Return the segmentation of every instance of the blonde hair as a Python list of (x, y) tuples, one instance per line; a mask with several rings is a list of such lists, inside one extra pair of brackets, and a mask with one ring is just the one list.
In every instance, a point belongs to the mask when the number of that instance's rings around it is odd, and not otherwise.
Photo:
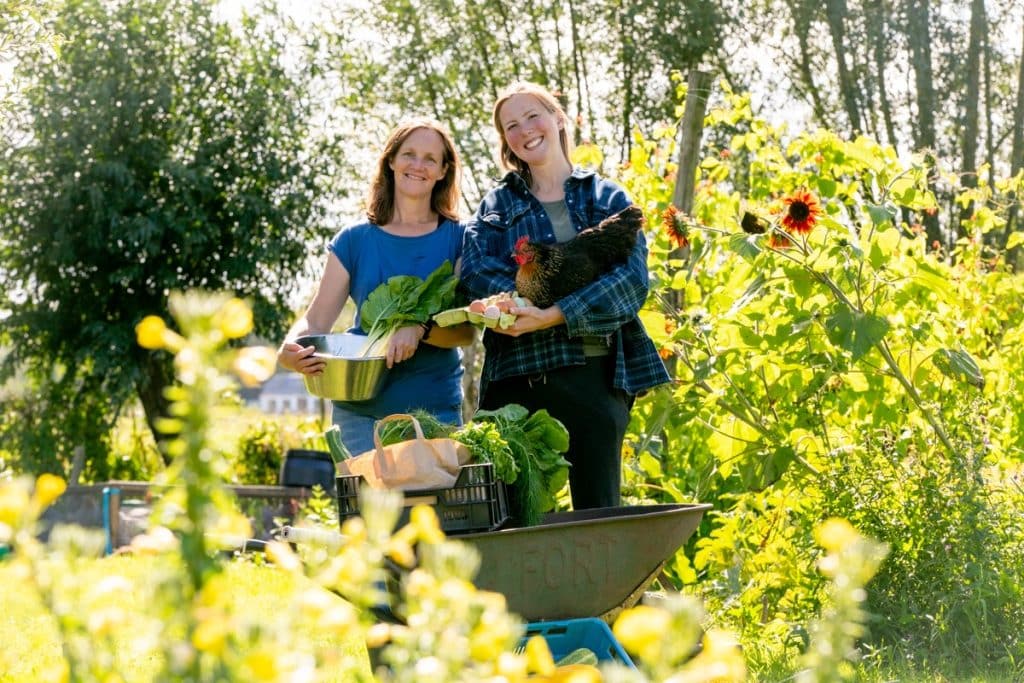
[(551, 92), (542, 86), (528, 81), (518, 81), (505, 88), (499, 95), (493, 109), (493, 123), (500, 136), (500, 149), (499, 156), (501, 165), (506, 169), (516, 171), (528, 184), (533, 180), (528, 164), (515, 155), (508, 144), (500, 119), (500, 112), (503, 105), (513, 96), (523, 94), (535, 97), (549, 113), (553, 113), (563, 124), (559, 132), (560, 147), (567, 162), (572, 165), (570, 157), (571, 145), (568, 128), (569, 124), (568, 116), (562, 106)]
[(434, 185), (431, 195), (431, 210), (453, 221), (459, 221), (458, 205), (461, 197), (461, 163), (451, 135), (443, 124), (431, 118), (417, 118), (401, 122), (389, 134), (377, 163), (376, 171), (369, 190), (366, 202), (366, 214), (369, 220), (378, 225), (385, 225), (392, 219), (394, 211), (395, 193), (394, 173), (390, 165), (402, 144), (415, 130), (424, 129), (434, 131), (441, 137), (444, 149), (442, 162), (445, 166), (444, 176)]

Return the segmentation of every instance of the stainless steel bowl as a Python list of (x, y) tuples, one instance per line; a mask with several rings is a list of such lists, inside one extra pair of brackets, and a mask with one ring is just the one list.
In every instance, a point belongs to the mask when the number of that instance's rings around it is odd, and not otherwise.
[(325, 361), (324, 373), (317, 375), (303, 375), (307, 391), (312, 395), (332, 400), (347, 401), (360, 401), (372, 399), (379, 393), (387, 374), (385, 356), (361, 356), (366, 340), (365, 336), (347, 333), (321, 335), (310, 335), (297, 338), (296, 342), (303, 346), (313, 345), (317, 348), (314, 356)]

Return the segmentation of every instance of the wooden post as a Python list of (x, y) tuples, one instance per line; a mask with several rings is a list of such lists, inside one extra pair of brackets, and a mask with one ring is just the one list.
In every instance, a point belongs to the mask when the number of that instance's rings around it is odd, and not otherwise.
[(690, 71), (688, 78), (688, 87), (681, 126), (681, 136), (679, 146), (678, 169), (672, 203), (679, 210), (688, 214), (692, 211), (696, 171), (701, 145), (703, 124), (711, 85), (712, 73), (695, 69)]
[[(688, 86), (683, 116), (680, 126), (681, 131), (679, 146), (678, 166), (672, 203), (680, 212), (688, 216), (692, 213), (696, 178), (696, 172), (701, 146), (703, 125), (712, 78), (711, 73), (694, 69), (688, 74)], [(683, 290), (674, 290), (669, 293), (668, 300), (674, 310), (666, 312), (670, 317), (685, 306)], [(685, 259), (690, 247), (678, 247), (669, 254), (669, 259)], [(666, 359), (665, 365), (671, 375), (675, 376), (677, 358), (673, 357)]]
[(77, 485), (84, 467), (85, 449), (83, 445), (76, 445), (73, 450), (73, 457), (71, 469), (69, 476), (69, 485)]

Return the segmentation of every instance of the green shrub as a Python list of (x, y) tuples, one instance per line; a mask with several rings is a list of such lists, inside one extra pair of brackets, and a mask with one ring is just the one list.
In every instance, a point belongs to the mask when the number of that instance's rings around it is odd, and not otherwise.
[[(951, 434), (958, 446), (957, 457), (951, 458), (920, 432), (883, 430), (866, 438), (863, 451), (843, 457), (822, 481), (823, 506), (827, 514), (847, 517), (863, 532), (889, 543), (895, 550), (873, 582), (868, 604), (873, 615), (871, 642), (892, 647), (907, 662), (947, 659), (979, 667), (1000, 661), (1020, 661), (1024, 656), (1024, 640), (1018, 626), (1024, 622), (1024, 548), (1019, 510), (1024, 509), (1024, 493), (1006, 473), (1009, 463), (993, 462), (985, 447), (986, 436), (980, 401), (964, 402)], [(1011, 475), (1018, 467), (1009, 465)]]
[(237, 449), (233, 464), (233, 479), (236, 483), (251, 485), (273, 485), (277, 483), (284, 452), (283, 434), (279, 423), (272, 420), (264, 420), (250, 426), (239, 438)]
[(323, 434), (323, 428), (318, 418), (283, 416), (279, 417), (261, 417), (254, 419), (240, 436), (234, 450), (225, 454), (231, 465), (231, 479), (234, 483), (249, 485), (276, 485), (284, 457), (288, 450), (295, 449), (328, 450)]

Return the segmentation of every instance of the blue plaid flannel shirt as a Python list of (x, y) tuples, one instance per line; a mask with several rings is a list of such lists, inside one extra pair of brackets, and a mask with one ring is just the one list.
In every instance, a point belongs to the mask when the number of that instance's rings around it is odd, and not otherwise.
[[(614, 386), (634, 395), (671, 379), (656, 349), (637, 316), (649, 292), (646, 239), (641, 235), (629, 260), (558, 302), (567, 323), (514, 338), (487, 331), (483, 339), (486, 352), (482, 381), (486, 382), (521, 375), (537, 375), (560, 367), (585, 364), (582, 336), (608, 336), (615, 359)], [(461, 267), (461, 285), (472, 298), (482, 298), (500, 292), (515, 290), (514, 278), (517, 266), (512, 257), (515, 241), (526, 234), (531, 240), (554, 244), (556, 240), (547, 213), (519, 175), (511, 171), (483, 200), (477, 212), (466, 226)], [(573, 226), (578, 233), (628, 206), (631, 202), (622, 188), (590, 171), (576, 168), (565, 184), (565, 198)]]

